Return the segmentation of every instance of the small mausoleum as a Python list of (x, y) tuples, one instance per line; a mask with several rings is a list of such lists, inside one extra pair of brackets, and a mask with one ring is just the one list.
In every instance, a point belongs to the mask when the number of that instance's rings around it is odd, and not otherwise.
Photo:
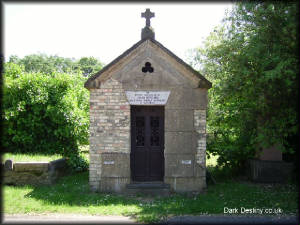
[(176, 192), (201, 192), (206, 186), (206, 124), (207, 92), (212, 84), (200, 74), (156, 40), (154, 32), (150, 24), (150, 18), (155, 15), (148, 8), (141, 16), (146, 18), (146, 26), (142, 29), (141, 40), (134, 45), (86, 81), (85, 86), (90, 92), (90, 157), (89, 180), (91, 190), (102, 192), (124, 192), (137, 188), (167, 189)]

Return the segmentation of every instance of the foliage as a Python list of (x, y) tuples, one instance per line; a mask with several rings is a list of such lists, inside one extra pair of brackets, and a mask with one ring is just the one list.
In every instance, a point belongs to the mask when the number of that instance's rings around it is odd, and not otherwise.
[(10, 57), (9, 62), (24, 66), (24, 71), (27, 72), (38, 72), (46, 74), (50, 74), (54, 72), (66, 73), (67, 72), (75, 72), (77, 68), (74, 68), (74, 60), (57, 56), (48, 56), (44, 54), (31, 54), (33, 55), (28, 55), (23, 58), (19, 58), (15, 56), (14, 55)]
[(209, 137), (207, 150), (214, 155), (219, 155), (218, 161), (220, 165), (224, 165), (234, 168), (239, 168), (243, 165), (245, 160), (255, 155), (256, 150), (270, 146), (276, 145), (284, 152), (291, 152), (298, 151), (298, 147), (289, 140), (298, 138), (298, 120), (297, 116), (299, 75), (298, 70), (299, 61), (298, 54), (298, 45), (299, 35), (297, 31), (298, 25), (298, 3), (289, 1), (281, 2), (242, 2), (236, 3), (233, 9), (225, 18), (222, 25), (216, 28), (207, 39), (204, 47), (194, 50), (192, 65), (200, 65), (200, 71), (214, 84), (209, 93), (208, 124)]
[(19, 58), (14, 55), (9, 58), (9, 62), (17, 64), (24, 67), (25, 72), (40, 72), (46, 74), (50, 74), (55, 72), (64, 73), (76, 73), (79, 69), (83, 74), (84, 76), (88, 77), (94, 73), (98, 72), (102, 69), (103, 65), (99, 60), (93, 57), (83, 57), (78, 60), (56, 56), (48, 56), (44, 54), (31, 54), (33, 55), (28, 55), (23, 58)]
[[(4, 127), (3, 132), (3, 143), (6, 152), (17, 153), (32, 153), (55, 154), (60, 154), (69, 159), (68, 161), (71, 166), (80, 166), (80, 168), (86, 168), (88, 164), (80, 159), (77, 146), (88, 143), (89, 112), (88, 97), (88, 92), (83, 86), (85, 79), (80, 72), (69, 74), (65, 73), (53, 72), (50, 74), (45, 74), (38, 72), (25, 72), (23, 67), (10, 62), (6, 64), (4, 73), (5, 81), (3, 92)], [(78, 161), (81, 165), (77, 165)]]
[(104, 65), (95, 58), (93, 57), (81, 57), (77, 62), (79, 68), (85, 76), (88, 76), (97, 72), (101, 70), (103, 66)]
[(91, 193), (89, 189), (88, 180), (88, 173), (84, 172), (61, 178), (58, 183), (52, 186), (40, 186), (36, 187), (28, 186), (21, 187), (3, 186), (3, 206), (5, 214), (44, 213), (64, 213), (96, 215), (122, 215), (134, 217), (139, 222), (152, 223), (171, 216), (194, 214), (223, 214), (224, 207), (235, 208), (243, 207), (248, 208), (258, 208), (262, 209), (271, 208), (276, 209), (281, 208), (284, 215), (298, 212), (298, 198), (299, 190), (296, 185), (264, 185), (245, 183), (240, 183), (235, 181), (219, 182), (215, 185), (209, 186), (205, 195), (201, 194), (190, 197), (184, 195), (176, 194), (166, 197), (157, 196), (152, 198), (141, 196), (126, 196), (101, 193)]

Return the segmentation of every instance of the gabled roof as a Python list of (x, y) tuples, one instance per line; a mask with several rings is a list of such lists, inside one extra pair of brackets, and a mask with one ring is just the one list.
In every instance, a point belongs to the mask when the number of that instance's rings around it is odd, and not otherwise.
[(195, 70), (181, 59), (160, 43), (154, 39), (152, 38), (146, 38), (141, 40), (135, 44), (134, 45), (119, 56), (110, 63), (104, 67), (100, 71), (93, 75), (85, 82), (84, 87), (87, 88), (91, 88), (92, 86), (92, 82), (100, 76), (103, 72), (107, 71), (107, 70), (129, 54), (144, 42), (147, 40), (151, 40), (150, 41), (158, 46), (170, 56), (174, 58), (177, 62), (181, 64), (200, 79), (201, 87), (210, 88), (212, 87), (212, 83), (209, 81), (202, 75), (197, 71)]

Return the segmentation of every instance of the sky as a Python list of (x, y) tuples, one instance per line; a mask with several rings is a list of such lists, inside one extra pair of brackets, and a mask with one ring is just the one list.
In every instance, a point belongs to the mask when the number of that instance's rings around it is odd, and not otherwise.
[(206, 37), (214, 30), (214, 27), (220, 25), (223, 18), (224, 18), (226, 9), (231, 9), (232, 3), (228, 2), (214, 3), (158, 3), (154, 4), (150, 3), (115, 3), (111, 4), (105, 3), (25, 3), (19, 2), (11, 3), (5, 2), (4, 7), (4, 55), (6, 62), (12, 54), (21, 57), (31, 54), (36, 54), (40, 53), (78, 59), (87, 56), (92, 56), (107, 64), (113, 60), (141, 39), (141, 30), (145, 25), (145, 19), (141, 18), (141, 14), (148, 7), (156, 16), (150, 20), (155, 33), (155, 39), (166, 47), (179, 57), (186, 61), (187, 50), (201, 46)]

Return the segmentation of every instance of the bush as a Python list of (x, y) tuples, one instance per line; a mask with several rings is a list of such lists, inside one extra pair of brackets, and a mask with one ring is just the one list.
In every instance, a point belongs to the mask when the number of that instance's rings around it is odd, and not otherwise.
[(88, 144), (88, 138), (89, 116), (88, 92), (83, 86), (86, 79), (79, 72), (75, 74), (70, 74), (54, 72), (46, 75), (41, 73), (28, 73), (24, 72), (23, 68), (13, 63), (6, 63), (4, 72), (5, 82), (3, 92), (3, 107), (4, 115), (3, 143), (6, 152), (19, 153), (61, 154), (65, 157), (69, 158), (72, 166), (76, 168), (75, 162), (79, 162), (85, 166), (86, 162), (80, 159), (78, 149), (79, 145)]
[(217, 167), (221, 167), (223, 171), (231, 171), (231, 173), (236, 175), (245, 172), (246, 159), (254, 157), (254, 152), (251, 147), (246, 145), (238, 140), (234, 139), (230, 139), (230, 137), (223, 135), (218, 137), (214, 137), (208, 136), (207, 143), (207, 152), (215, 156), (216, 155), (218, 156), (217, 163)]

